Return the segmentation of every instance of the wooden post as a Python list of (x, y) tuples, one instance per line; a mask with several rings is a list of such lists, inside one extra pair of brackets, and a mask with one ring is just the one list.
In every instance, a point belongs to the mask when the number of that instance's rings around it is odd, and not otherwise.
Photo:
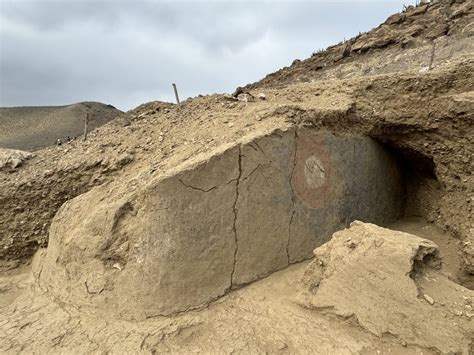
[(172, 84), (173, 87), (176, 100), (178, 107), (180, 104), (179, 97), (178, 95), (177, 88), (175, 83)]
[(432, 70), (433, 68), (435, 53), (436, 45), (433, 39), (432, 43), (432, 47), (430, 56), (430, 60), (428, 70)]
[(86, 115), (84, 119), (84, 135), (83, 140), (86, 141), (88, 132), (88, 125), (89, 117), (89, 113), (86, 113)]

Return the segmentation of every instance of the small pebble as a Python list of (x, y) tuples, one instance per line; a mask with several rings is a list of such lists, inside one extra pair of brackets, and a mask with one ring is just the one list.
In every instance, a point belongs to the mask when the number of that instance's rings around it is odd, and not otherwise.
[(426, 294), (423, 295), (423, 296), (426, 301), (431, 305), (433, 305), (435, 303), (433, 299), (433, 298)]

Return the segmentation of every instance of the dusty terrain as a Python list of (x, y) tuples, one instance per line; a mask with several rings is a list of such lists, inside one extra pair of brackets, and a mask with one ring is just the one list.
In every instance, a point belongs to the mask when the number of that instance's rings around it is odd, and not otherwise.
[[(327, 309), (311, 309), (301, 306), (301, 281), (308, 266), (307, 262), (300, 263), (231, 293), (201, 310), (187, 312), (171, 317), (156, 317), (138, 322), (132, 322), (95, 316), (77, 309), (55, 302), (37, 288), (28, 269), (15, 276), (5, 276), (0, 279), (2, 319), (0, 323), (0, 351), (8, 353), (81, 352), (110, 352), (114, 353), (133, 352), (153, 353), (172, 352), (205, 352), (246, 353), (250, 352), (287, 353), (347, 353), (378, 354), (382, 353), (409, 354), (436, 354), (440, 352), (433, 344), (428, 347), (417, 345), (421, 341), (429, 340), (432, 335), (421, 330), (435, 320), (444, 319), (444, 327), (458, 331), (456, 337), (449, 338), (452, 334), (440, 327), (439, 341), (444, 341), (443, 349), (463, 350), (470, 337), (462, 337), (461, 329), (473, 331), (469, 310), (474, 300), (472, 292), (457, 285), (453, 286), (459, 300), (448, 293), (448, 301), (444, 301), (445, 293), (441, 293), (435, 278), (445, 277), (443, 272), (453, 267), (447, 258), (441, 270), (425, 268), (423, 273), (435, 273), (425, 279), (419, 275), (417, 283), (436, 301), (432, 306), (421, 296), (412, 301), (423, 305), (425, 318), (418, 324), (404, 324), (401, 330), (410, 325), (419, 338), (413, 339), (410, 334), (375, 334), (358, 324), (354, 317), (342, 317), (334, 315)], [(425, 222), (409, 220), (397, 222), (400, 228), (433, 228)], [(384, 312), (374, 304), (367, 303), (368, 310), (366, 314), (380, 316), (383, 322), (384, 316), (374, 312)], [(457, 246), (453, 244), (440, 247), (441, 255), (455, 253)], [(430, 233), (434, 238), (444, 239), (442, 232)], [(380, 296), (385, 297), (385, 290), (376, 287), (375, 292), (381, 292)], [(379, 256), (374, 262), (386, 263)], [(397, 260), (408, 262), (408, 256)], [(406, 277), (408, 284), (412, 286), (411, 279)], [(456, 328), (459, 322), (463, 328)]]
[(66, 142), (68, 138), (73, 139), (82, 135), (84, 131), (84, 119), (87, 113), (89, 113), (89, 129), (92, 130), (106, 123), (123, 115), (123, 112), (110, 105), (106, 105), (98, 102), (84, 102), (75, 104), (62, 106), (15, 107), (0, 107), (0, 148), (7, 148), (25, 150), (34, 150), (54, 145), (59, 138), (62, 142)]
[[(0, 243), (1, 291), (0, 352), (230, 352), (395, 353), (473, 353), (474, 196), (474, 117), (472, 25), (472, 1), (442, 1), (410, 9), (373, 31), (293, 65), (243, 89), (245, 101), (229, 95), (204, 96), (185, 101), (180, 107), (153, 101), (130, 111), (125, 119), (112, 121), (94, 131), (86, 142), (79, 141), (39, 150), (19, 167), (0, 170)], [(391, 163), (374, 168), (364, 162), (368, 151), (356, 147), (359, 140), (369, 140)], [(301, 238), (305, 227), (317, 238), (300, 245), (303, 256), (291, 257), (291, 238)], [(309, 140), (308, 147), (288, 142), (284, 132), (301, 132), (327, 138)], [(387, 175), (402, 183), (403, 192), (391, 187), (379, 195), (375, 182)], [(119, 312), (132, 296), (156, 297), (156, 304), (134, 303), (132, 315)], [(401, 234), (358, 223), (330, 238), (333, 231), (347, 227), (356, 218), (416, 235)], [(219, 292), (208, 297), (209, 283), (217, 282), (219, 274), (225, 282)], [(339, 211), (324, 214), (313, 226), (309, 221), (320, 211)], [(336, 141), (349, 142), (352, 148), (334, 149)], [(158, 305), (159, 310), (148, 315), (139, 311)], [(334, 59), (334, 52), (348, 45), (341, 58)], [(385, 219), (376, 219), (391, 208), (396, 212)], [(287, 266), (312, 257), (313, 247), (315, 261)], [(434, 60), (430, 60), (432, 41), (436, 42)], [(406, 217), (392, 224), (399, 210)], [(235, 273), (240, 259), (245, 272)], [(223, 241), (233, 244), (230, 254)], [(263, 280), (252, 282), (286, 266)], [(352, 166), (351, 174), (340, 167)], [(429, 35), (439, 25), (444, 29)]]

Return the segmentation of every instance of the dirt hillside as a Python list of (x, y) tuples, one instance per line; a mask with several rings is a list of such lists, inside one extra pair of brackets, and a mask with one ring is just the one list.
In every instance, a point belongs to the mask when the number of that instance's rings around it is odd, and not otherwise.
[(295, 60), (292, 65), (270, 74), (254, 84), (250, 84), (245, 88), (252, 89), (283, 86), (292, 83), (334, 79), (344, 79), (353, 77), (368, 76), (391, 73), (425, 71), (446, 61), (469, 56), (474, 49), (472, 38), (474, 34), (473, 0), (458, 0), (448, 1), (442, 0), (420, 5), (416, 7), (410, 6), (406, 7), (403, 12), (391, 15), (384, 23), (373, 29), (348, 40), (314, 53), (310, 58), (303, 60)]
[(82, 135), (84, 131), (84, 119), (87, 113), (89, 113), (89, 129), (92, 130), (110, 121), (123, 115), (123, 112), (110, 105), (106, 105), (98, 102), (83, 102), (75, 104), (63, 106), (14, 107), (4, 107), (0, 108), (0, 147), (7, 148), (25, 150), (34, 150), (54, 145), (59, 138), (63, 143), (69, 138), (73, 139)]

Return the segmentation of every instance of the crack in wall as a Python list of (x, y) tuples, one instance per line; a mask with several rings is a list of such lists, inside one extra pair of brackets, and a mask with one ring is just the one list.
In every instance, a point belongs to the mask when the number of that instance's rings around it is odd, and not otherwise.
[(203, 192), (209, 192), (217, 188), (217, 186), (214, 186), (206, 190), (206, 189), (201, 188), (186, 184), (187, 183), (184, 183), (182, 179), (178, 179), (180, 183), (184, 186), (192, 189), (195, 190)]
[(296, 168), (297, 160), (298, 140), (298, 136), (297, 129), (295, 129), (294, 136), (294, 144), (293, 165), (289, 182), (291, 191), (292, 193), (291, 197), (292, 205), (292, 210), (288, 228), (288, 237), (287, 241), (286, 250), (288, 261), (288, 265), (291, 265), (290, 252), (289, 252), (291, 237), (291, 228), (292, 224), (296, 211), (296, 193), (293, 186), (293, 180)]
[(246, 180), (250, 178), (262, 165), (260, 164), (258, 164), (247, 176), (242, 179), (245, 180)]
[(238, 176), (236, 182), (236, 190), (235, 199), (233, 205), (233, 215), (234, 213), (233, 227), (235, 242), (235, 246), (233, 260), (233, 266), (230, 278), (230, 288), (232, 288), (234, 284), (234, 276), (236, 268), (238, 248), (238, 238), (236, 225), (237, 219), (237, 204), (239, 197), (239, 191), (240, 183), (242, 175), (242, 147), (243, 146), (239, 145), (238, 166)]

